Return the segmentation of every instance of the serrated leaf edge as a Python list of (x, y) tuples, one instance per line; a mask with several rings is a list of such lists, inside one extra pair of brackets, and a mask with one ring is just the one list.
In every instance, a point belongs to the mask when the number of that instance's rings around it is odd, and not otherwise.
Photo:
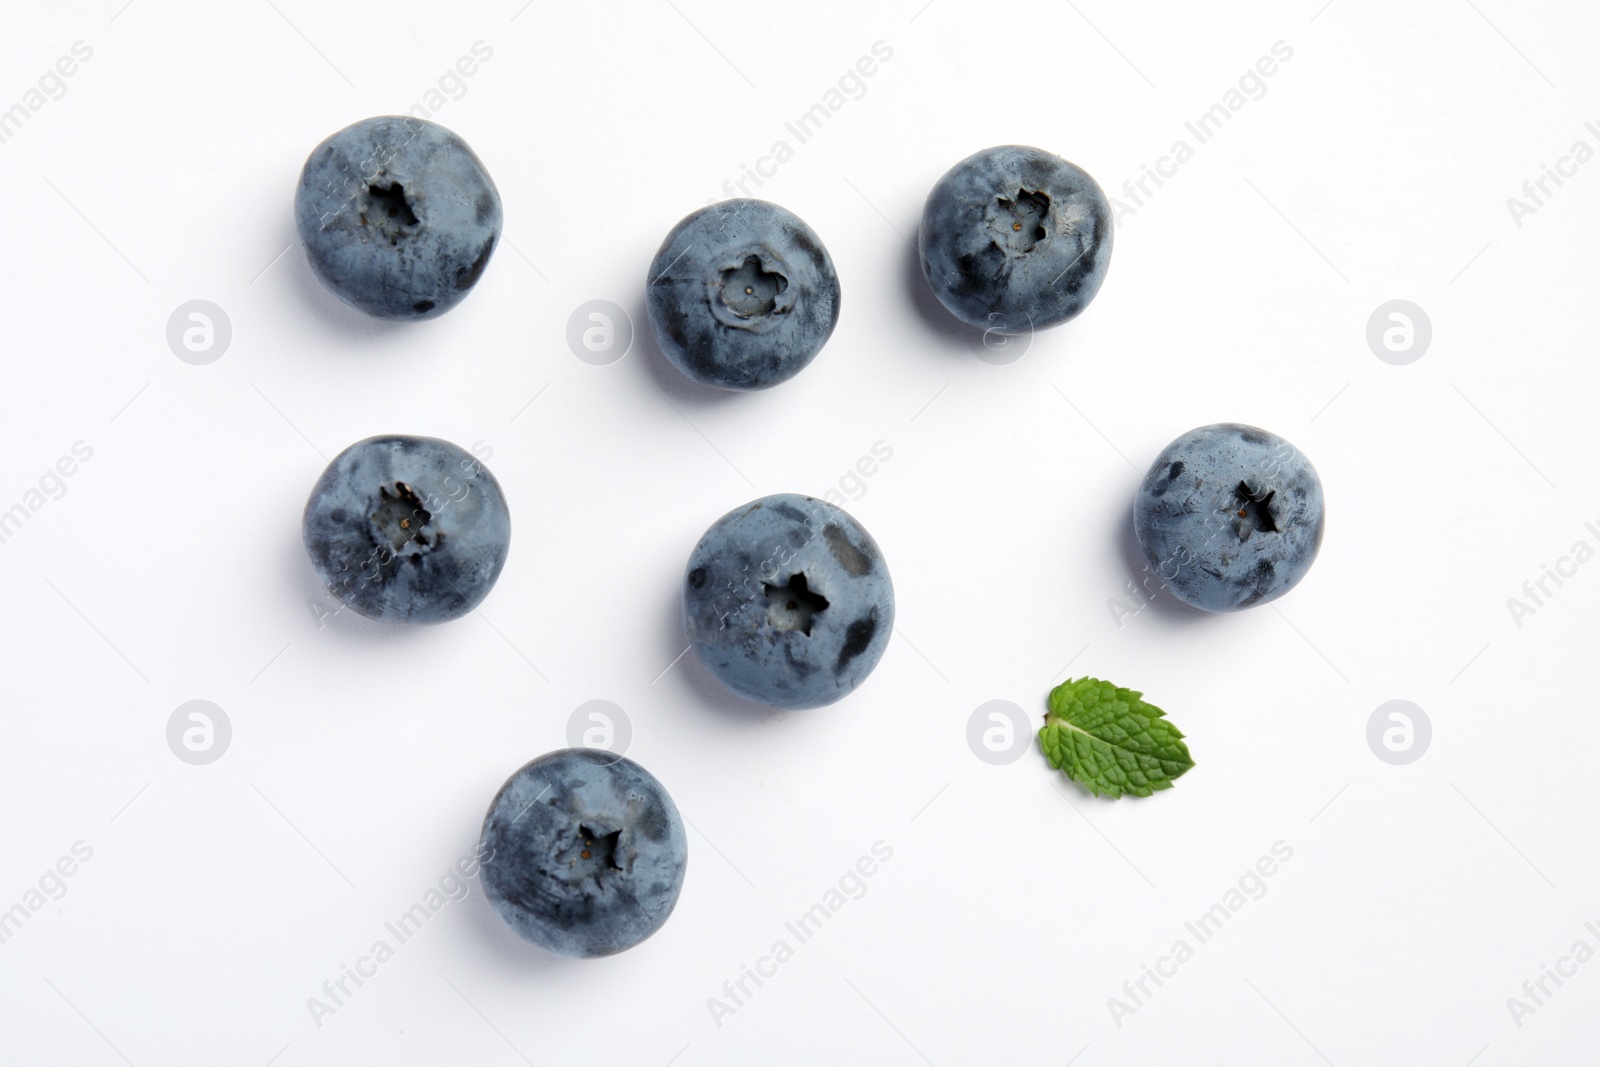
[[(1116, 799), (1126, 795), (1147, 797), (1158, 791), (1174, 788), (1176, 779), (1195, 766), (1195, 762), (1186, 744), (1181, 744), (1185, 736), (1160, 707), (1144, 700), (1142, 692), (1121, 687), (1105, 680), (1088, 676), (1075, 679), (1070, 678), (1053, 688), (1047, 698), (1047, 712), (1044, 717), (1045, 723), (1038, 732), (1041, 752), (1051, 766), (1091, 792), (1095, 796)], [(1116, 786), (1102, 790), (1094, 781), (1078, 777), (1071, 769), (1055, 761), (1044, 742), (1044, 735), (1050, 727), (1057, 724), (1114, 749), (1129, 751), (1091, 733), (1066, 719), (1058, 704), (1057, 695), (1077, 684), (1085, 681), (1110, 686), (1117, 695), (1128, 698), (1155, 713), (1152, 720), (1162, 722), (1179, 742), (1187, 764), (1175, 774), (1164, 777), (1159, 783), (1145, 787), (1144, 791)]]

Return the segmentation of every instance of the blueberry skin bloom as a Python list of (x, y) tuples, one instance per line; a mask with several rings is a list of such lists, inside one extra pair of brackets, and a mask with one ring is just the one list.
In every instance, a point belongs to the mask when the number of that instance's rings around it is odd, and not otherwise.
[(1108, 270), (1113, 242), (1111, 207), (1098, 184), (1087, 172), (1060, 157), (1029, 146), (1000, 146), (975, 153), (954, 166), (935, 184), (925, 204), (919, 233), (923, 273), (941, 304), (961, 321), (978, 328), (1012, 335), (1069, 321), (1085, 309), (1099, 291)]
[(1318, 554), (1324, 534), (1324, 499), (1321, 483), (1310, 461), (1289, 442), (1267, 431), (1241, 424), (1223, 423), (1196, 428), (1176, 439), (1158, 456), (1140, 486), (1135, 507), (1135, 534), (1158, 577), (1183, 602), (1209, 612), (1231, 611), (1275, 600), (1303, 579)]
[(487, 596), (504, 566), (510, 539), (510, 516), (499, 484), (478, 459), (450, 442), (427, 437), (379, 436), (353, 444), (333, 460), (313, 487), (303, 517), (303, 541), (314, 568), (330, 592), (347, 606), (372, 619), (429, 623), (448, 621), (470, 612)]
[(490, 806), (481, 836), (482, 878), (486, 896), (505, 922), (521, 937), (561, 956), (587, 958), (611, 955), (639, 944), (663, 926), (678, 900), (687, 864), (687, 841), (680, 814), (660, 782), (636, 762), (598, 750), (569, 748), (548, 753), (523, 766), (504, 784)]
[(872, 672), (888, 643), (894, 624), (894, 592), (882, 555), (874, 540), (848, 513), (824, 501), (792, 493), (764, 497), (728, 513), (711, 526), (692, 552), (686, 568), (683, 604), (688, 639), (710, 671), (728, 688), (749, 700), (784, 708), (809, 708), (833, 703), (850, 693)]
[(647, 310), (657, 342), (670, 362), (688, 377), (704, 385), (737, 390), (765, 389), (792, 378), (810, 363), (831, 336), (839, 315), (840, 285), (833, 263), (817, 235), (801, 219), (778, 205), (755, 199), (732, 199), (701, 209), (682, 220), (667, 236), (651, 265), (647, 288)]
[(380, 319), (415, 320), (439, 316), (466, 297), (487, 266), (502, 229), (502, 208), (498, 191), (478, 158), (458, 136), (439, 124), (406, 116), (368, 118), (331, 135), (311, 152), (301, 173), (294, 204), (299, 237), (318, 280), (347, 304)]

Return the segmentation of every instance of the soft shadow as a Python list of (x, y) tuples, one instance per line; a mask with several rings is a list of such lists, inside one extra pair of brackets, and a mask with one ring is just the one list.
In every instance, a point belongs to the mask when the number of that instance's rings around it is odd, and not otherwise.
[(1113, 535), (1129, 576), (1140, 589), (1141, 594), (1147, 603), (1141, 612), (1148, 611), (1157, 617), (1180, 624), (1194, 624), (1204, 621), (1210, 614), (1183, 603), (1161, 583), (1154, 567), (1149, 563), (1135, 533), (1134, 524), (1135, 503), (1131, 502), (1121, 513)]
[(640, 295), (630, 312), (633, 317), (633, 352), (637, 357), (636, 362), (644, 366), (652, 384), (673, 403), (683, 407), (702, 409), (714, 408), (738, 399), (741, 391), (712, 388), (693, 381), (671, 364), (657, 342), (648, 315), (645, 296)]
[(946, 354), (969, 359), (974, 358), (974, 352), (982, 349), (984, 332), (959, 320), (942, 305), (932, 290), (923, 272), (921, 253), (913, 243), (907, 242), (902, 261), (902, 286), (920, 321), (939, 342), (938, 348)]

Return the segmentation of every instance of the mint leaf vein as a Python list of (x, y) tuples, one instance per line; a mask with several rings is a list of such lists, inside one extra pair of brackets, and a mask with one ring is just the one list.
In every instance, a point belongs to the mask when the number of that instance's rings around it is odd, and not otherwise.
[(1169, 787), (1194, 764), (1181, 734), (1161, 709), (1144, 701), (1141, 693), (1098, 679), (1086, 677), (1063, 683), (1051, 692), (1044, 726), (1039, 731), (1040, 746), (1049, 763), (1097, 795), (1116, 798), (1126, 794), (1146, 796)]

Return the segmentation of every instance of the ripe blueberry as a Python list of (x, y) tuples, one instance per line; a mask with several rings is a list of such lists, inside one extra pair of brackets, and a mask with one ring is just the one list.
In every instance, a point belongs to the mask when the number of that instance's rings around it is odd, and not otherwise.
[(1140, 485), (1135, 507), (1135, 534), (1158, 577), (1183, 602), (1210, 612), (1230, 611), (1272, 601), (1300, 582), (1316, 558), (1324, 533), (1324, 500), (1321, 484), (1311, 462), (1285, 439), (1263, 430), (1239, 424), (1215, 424), (1194, 429), (1176, 439), (1159, 455)]
[(1113, 230), (1109, 203), (1095, 180), (1084, 170), (1050, 153), (1024, 146), (1002, 146), (981, 151), (959, 162), (938, 181), (925, 202), (920, 231), (923, 274), (941, 303), (961, 321), (978, 328), (1014, 335), (1072, 320), (1091, 302), (1103, 283), (1111, 258)]
[(656, 778), (634, 761), (592, 749), (562, 749), (537, 758), (511, 776), (493, 800), (483, 826), (480, 848), (483, 884), (487, 898), (507, 924), (522, 938), (565, 957), (608, 956), (632, 947), (654, 934), (666, 921), (678, 900), (686, 869), (687, 845), (683, 823), (671, 798)]
[(669, 233), (651, 265), (647, 290), (647, 310), (657, 342), (670, 362), (691, 379), (709, 386), (744, 390), (768, 388), (795, 376), (816, 356), (831, 335), (839, 315), (840, 287), (831, 258), (815, 233), (801, 219), (778, 205), (754, 199), (733, 199), (704, 208), (686, 217)]
[(792, 493), (764, 497), (723, 516), (705, 533), (690, 556), (685, 573), (684, 612), (689, 641), (710, 670), (727, 687), (750, 700), (786, 708), (810, 708), (836, 702), (861, 684), (875, 667), (889, 641), (894, 621), (894, 592), (882, 555), (874, 540), (848, 513), (826, 502)]
[(312, 489), (303, 518), (303, 541), (314, 568), (331, 593), (360, 614), (375, 619), (432, 623), (456, 618), (473, 610), (488, 594), (504, 565), (510, 538), (510, 516), (498, 482), (479, 460), (456, 445), (435, 438), (396, 436), (374, 437), (354, 444), (335, 457)]
[(412, 320), (439, 316), (463, 299), (483, 273), (501, 232), (502, 211), (499, 193), (480, 161), (457, 135), (436, 123), (405, 116), (367, 118), (333, 134), (312, 151), (301, 173), (294, 204), (298, 233), (314, 273), (329, 290), (353, 307), (381, 319)]

